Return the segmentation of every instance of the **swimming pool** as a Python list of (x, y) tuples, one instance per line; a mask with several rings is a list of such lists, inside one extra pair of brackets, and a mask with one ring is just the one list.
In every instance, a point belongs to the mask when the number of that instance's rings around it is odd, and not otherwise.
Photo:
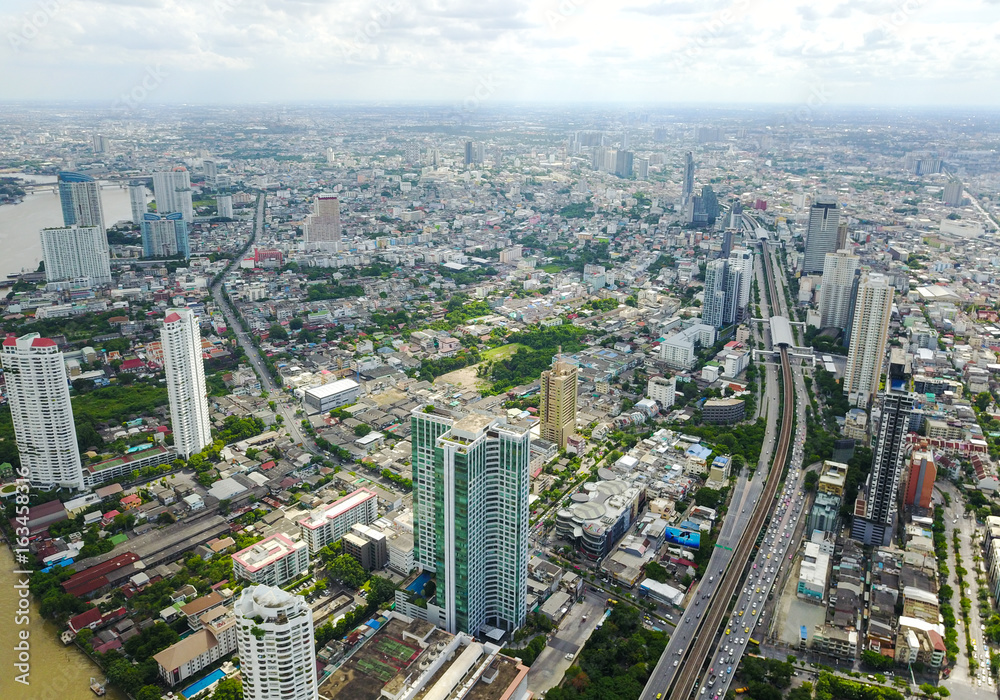
[(407, 590), (418, 595), (422, 593), (424, 587), (431, 578), (431, 574), (428, 572), (422, 572), (410, 585), (406, 587)]
[(187, 687), (181, 691), (185, 698), (191, 698), (204, 690), (214, 683), (224, 678), (226, 674), (220, 669), (218, 669), (199, 681)]

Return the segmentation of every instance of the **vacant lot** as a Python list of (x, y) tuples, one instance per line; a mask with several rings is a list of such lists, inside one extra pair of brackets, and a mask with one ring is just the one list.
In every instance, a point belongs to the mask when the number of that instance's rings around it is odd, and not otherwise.
[(512, 343), (491, 349), (483, 353), (482, 357), (487, 360), (495, 360), (509, 357), (516, 353), (519, 348), (527, 347), (519, 343)]
[(476, 390), (483, 381), (476, 376), (477, 369), (479, 365), (475, 364), (440, 376), (435, 379), (434, 383), (438, 385), (447, 384), (452, 384), (464, 388)]

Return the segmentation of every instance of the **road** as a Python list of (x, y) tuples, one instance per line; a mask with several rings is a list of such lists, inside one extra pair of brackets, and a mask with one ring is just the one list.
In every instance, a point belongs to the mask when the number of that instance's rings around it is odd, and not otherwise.
[[(235, 333), (237, 341), (245, 353), (248, 361), (260, 380), (262, 386), (272, 397), (276, 404), (277, 413), (282, 416), (285, 428), (289, 433), (293, 441), (314, 454), (320, 454), (319, 450), (303, 435), (300, 425), (300, 418), (295, 417), (295, 410), (292, 405), (284, 401), (279, 393), (283, 390), (274, 381), (263, 362), (259, 352), (243, 329), (243, 325), (238, 319), (235, 311), (223, 295), (223, 282), (232, 271), (239, 268), (242, 256), (238, 256), (218, 279), (211, 289), (212, 297), (226, 319), (228, 325)], [(249, 244), (251, 247), (263, 233), (266, 195), (262, 193), (258, 196), (253, 231)]]
[[(792, 421), (787, 419), (790, 412), (785, 409), (771, 467), (768, 471), (767, 481), (759, 498), (742, 501), (739, 515), (731, 520), (733, 528), (746, 533), (736, 541), (732, 552), (724, 547), (717, 547), (702, 580), (684, 614), (641, 695), (642, 700), (653, 700), (658, 697), (687, 698), (696, 690), (699, 674), (714, 649), (714, 639), (723, 622), (732, 596), (743, 588), (744, 572), (758, 535), (774, 506), (774, 498), (789, 451), (792, 435)], [(787, 347), (780, 350), (783, 379), (783, 405), (789, 410), (792, 405), (793, 381)], [(778, 300), (767, 244), (763, 244), (763, 257), (772, 298)], [(730, 512), (736, 515), (736, 506), (730, 506)]]
[[(964, 517), (964, 506), (962, 496), (950, 482), (943, 480), (937, 483), (936, 488), (950, 496), (950, 505), (944, 506), (944, 513), (948, 552), (949, 584), (953, 587), (954, 593), (952, 600), (956, 615), (956, 626), (960, 650), (956, 664), (949, 678), (941, 682), (950, 690), (953, 697), (963, 700), (982, 700), (988, 697), (996, 698), (997, 693), (994, 683), (984, 662), (990, 655), (983, 652), (984, 638), (981, 627), (982, 623), (977, 602), (978, 585), (976, 581), (976, 572), (978, 565), (973, 559), (973, 551), (980, 552), (981, 532), (977, 532), (976, 519)], [(953, 537), (956, 530), (959, 534), (962, 565), (968, 572), (965, 576), (966, 594), (973, 603), (969, 613), (970, 620), (969, 631), (976, 651), (979, 670), (974, 674), (970, 673), (969, 663), (965, 642), (965, 626), (960, 613), (960, 590), (955, 570)]]

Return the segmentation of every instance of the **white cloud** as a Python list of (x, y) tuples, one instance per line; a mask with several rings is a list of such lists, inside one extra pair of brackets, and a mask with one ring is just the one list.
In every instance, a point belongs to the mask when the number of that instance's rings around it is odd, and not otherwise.
[(801, 101), (804, 85), (820, 77), (838, 102), (931, 104), (945, 99), (940, 86), (947, 85), (947, 104), (1000, 102), (1000, 72), (995, 70), (994, 48), (1000, 28), (1000, 0), (957, 0), (946, 5), (925, 0), (849, 0), (828, 6), (789, 0), (633, 0), (621, 8), (604, 0), (34, 0), (0, 0), (0, 24), (8, 34), (0, 44), (5, 99), (84, 99), (109, 101), (133, 84), (147, 66), (162, 66), (168, 74), (154, 99), (169, 101), (200, 101), (380, 99), (463, 101), (486, 75), (497, 83), (489, 99), (664, 101)]

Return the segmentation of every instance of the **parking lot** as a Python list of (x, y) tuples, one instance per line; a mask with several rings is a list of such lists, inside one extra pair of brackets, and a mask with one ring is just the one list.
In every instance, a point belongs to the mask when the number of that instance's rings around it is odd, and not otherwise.
[(584, 593), (584, 602), (573, 604), (562, 620), (557, 630), (552, 634), (545, 649), (541, 652), (531, 667), (527, 677), (528, 689), (537, 696), (560, 683), (566, 671), (575, 661), (576, 657), (603, 616), (607, 599), (606, 594), (591, 592)]

